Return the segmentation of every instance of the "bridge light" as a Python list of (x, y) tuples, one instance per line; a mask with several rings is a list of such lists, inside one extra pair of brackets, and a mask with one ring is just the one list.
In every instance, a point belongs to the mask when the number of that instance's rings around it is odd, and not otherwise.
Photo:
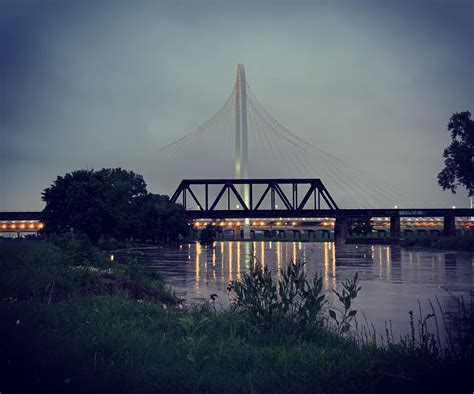
[(29, 227), (30, 229), (34, 229), (34, 224), (30, 224)]
[(240, 208), (239, 204), (237, 204), (236, 207), (238, 210)]
[(276, 208), (280, 207), (276, 204), (275, 207)]
[(294, 226), (297, 225), (297, 222), (292, 222), (293, 227)]
[(43, 229), (44, 228), (44, 224), (42, 223), (41, 222), (38, 226), (39, 229)]
[(12, 229), (16, 229), (16, 225), (15, 224), (11, 224), (10, 228)]
[(451, 207), (454, 209), (456, 209), (456, 207), (454, 206)]
[(396, 205), (393, 207), (396, 209), (398, 209), (398, 206)]
[(260, 225), (263, 226), (265, 225), (265, 222), (260, 222)]
[(242, 224), (240, 222), (236, 222), (236, 225), (239, 226)]

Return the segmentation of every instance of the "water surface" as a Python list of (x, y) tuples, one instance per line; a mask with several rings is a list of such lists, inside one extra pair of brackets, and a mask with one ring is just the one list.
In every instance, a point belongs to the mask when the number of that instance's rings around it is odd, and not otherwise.
[[(336, 245), (332, 242), (316, 243), (258, 241), (254, 242), (223, 241), (215, 243), (215, 247), (203, 247), (198, 244), (185, 245), (178, 249), (155, 248), (130, 251), (120, 254), (119, 258), (136, 258), (139, 263), (159, 271), (169, 286), (188, 303), (208, 300), (211, 293), (218, 294), (217, 305), (226, 306), (228, 302), (227, 286), (229, 281), (239, 279), (258, 264), (266, 264), (278, 279), (280, 269), (290, 262), (300, 260), (305, 262), (306, 272), (310, 277), (316, 273), (322, 276), (324, 290), (331, 295), (331, 289), (341, 290), (341, 281), (358, 272), (362, 288), (354, 306), (358, 311), (358, 319), (362, 324), (366, 320), (376, 325), (377, 336), (385, 332), (385, 323), (390, 321), (396, 338), (409, 331), (408, 312), (412, 310), (419, 316), (419, 300), (423, 316), (431, 312), (428, 300), (436, 304), (436, 296), (445, 311), (452, 311), (458, 308), (453, 298), (445, 289), (457, 296), (463, 295), (468, 300), (474, 287), (474, 254), (454, 252), (404, 249), (398, 246)], [(251, 259), (253, 253), (258, 259)]]

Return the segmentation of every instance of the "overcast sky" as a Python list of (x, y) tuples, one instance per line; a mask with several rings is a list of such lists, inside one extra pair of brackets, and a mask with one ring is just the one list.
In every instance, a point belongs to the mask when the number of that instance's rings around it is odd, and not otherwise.
[[(192, 151), (163, 162), (154, 150), (182, 136), (209, 118), (228, 98), (233, 87), (237, 63), (244, 63), (249, 83), (258, 99), (273, 116), (296, 134), (369, 174), (385, 179), (415, 201), (433, 206), (468, 206), (467, 194), (461, 189), (456, 196), (437, 187), (436, 176), (443, 166), (442, 151), (451, 142), (446, 126), (453, 111), (474, 110), (474, 1), (337, 1), (333, 2), (149, 1), (57, 1), (0, 1), (0, 210), (36, 210), (42, 208), (41, 191), (58, 176), (75, 169), (120, 166), (143, 174), (151, 191), (171, 195), (181, 178), (214, 175), (233, 176), (232, 151), (209, 143), (207, 147), (213, 154), (196, 155)], [(251, 176), (269, 175), (257, 168)]]

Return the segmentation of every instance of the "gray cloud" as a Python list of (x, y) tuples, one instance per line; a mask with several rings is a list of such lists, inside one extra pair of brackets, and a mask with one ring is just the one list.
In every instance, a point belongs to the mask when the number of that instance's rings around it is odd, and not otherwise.
[[(190, 2), (119, 3), (63, 2), (1, 2), (0, 85), (1, 176), (0, 209), (38, 209), (42, 207), (40, 193), (56, 176), (77, 168), (120, 166), (143, 173), (152, 191), (170, 194), (181, 178), (203, 175), (232, 177), (232, 141), (228, 134), (217, 137), (165, 161), (152, 151), (189, 132), (208, 118), (224, 103), (231, 91), (237, 63), (245, 63), (250, 85), (261, 103), (282, 123), (297, 134), (370, 174), (386, 179), (414, 200), (436, 206), (467, 205), (468, 199), (461, 192), (454, 196), (436, 186), (436, 175), (443, 166), (441, 154), (450, 139), (445, 127), (452, 112), (473, 109), (473, 2), (348, 2), (314, 4), (310, 3)], [(295, 175), (285, 172), (286, 165), (269, 169), (254, 162), (255, 176)]]

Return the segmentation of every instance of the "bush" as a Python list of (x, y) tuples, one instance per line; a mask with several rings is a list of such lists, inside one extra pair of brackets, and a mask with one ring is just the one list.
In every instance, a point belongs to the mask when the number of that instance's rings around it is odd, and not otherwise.
[(212, 245), (214, 242), (216, 230), (215, 226), (211, 224), (209, 224), (201, 231), (200, 236), (200, 241), (199, 241), (201, 245)]
[(261, 328), (278, 327), (291, 327), (294, 332), (298, 332), (310, 325), (315, 326), (322, 325), (321, 313), (325, 302), (325, 296), (322, 292), (322, 278), (315, 275), (312, 280), (308, 280), (303, 268), (304, 263), (298, 262), (288, 264), (286, 270), (281, 270), (281, 280), (275, 284), (267, 267), (259, 268), (250, 274), (244, 274), (242, 281), (232, 281), (229, 288), (235, 295), (235, 306), (247, 315), (249, 319)]

